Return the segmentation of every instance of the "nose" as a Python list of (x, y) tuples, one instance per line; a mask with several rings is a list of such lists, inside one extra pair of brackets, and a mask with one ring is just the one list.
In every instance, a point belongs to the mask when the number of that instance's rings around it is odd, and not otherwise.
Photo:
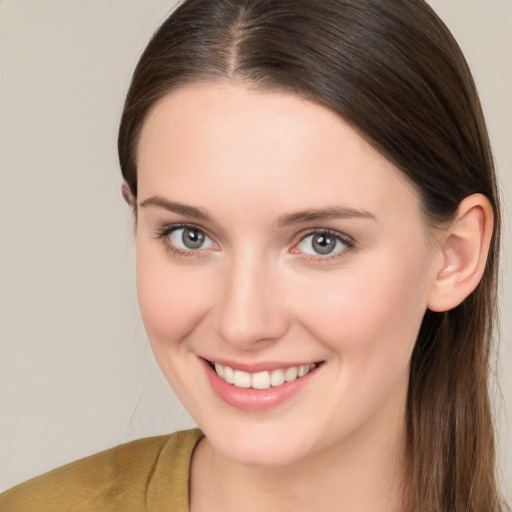
[(216, 327), (217, 333), (223, 341), (238, 349), (247, 350), (259, 350), (266, 344), (274, 342), (282, 337), (288, 329), (289, 319), (278, 284), (279, 279), (276, 279), (276, 271), (271, 269), (271, 265), (265, 263), (262, 258), (247, 253), (234, 258), (227, 266), (226, 273), (219, 277), (223, 280), (216, 310)]

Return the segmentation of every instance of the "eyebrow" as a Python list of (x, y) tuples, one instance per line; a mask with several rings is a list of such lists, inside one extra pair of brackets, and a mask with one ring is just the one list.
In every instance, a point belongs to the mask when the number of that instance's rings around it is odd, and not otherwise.
[[(331, 207), (320, 209), (309, 209), (295, 212), (281, 216), (277, 221), (277, 227), (283, 227), (306, 222), (312, 222), (333, 219), (345, 219), (358, 218), (376, 220), (378, 219), (373, 214), (365, 210), (342, 207)], [(143, 208), (150, 206), (164, 209), (168, 211), (204, 221), (213, 222), (213, 218), (206, 210), (188, 205), (168, 200), (158, 196), (153, 196), (146, 199), (138, 205)]]
[(356, 218), (377, 220), (376, 216), (365, 210), (341, 207), (330, 207), (323, 209), (310, 209), (287, 214), (280, 217), (277, 224), (281, 227), (306, 222), (311, 222), (335, 219), (347, 219)]
[(204, 221), (212, 221), (212, 217), (206, 210), (199, 208), (175, 202), (157, 196), (153, 196), (146, 199), (138, 205), (143, 208), (150, 206), (161, 208), (171, 212), (194, 218)]

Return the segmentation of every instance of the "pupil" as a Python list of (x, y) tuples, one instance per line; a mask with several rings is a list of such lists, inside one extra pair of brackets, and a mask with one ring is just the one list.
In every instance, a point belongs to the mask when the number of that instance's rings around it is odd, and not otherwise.
[(336, 242), (336, 238), (326, 235), (318, 235), (313, 238), (313, 248), (317, 253), (322, 254), (329, 254), (335, 248)]
[(203, 245), (205, 236), (204, 234), (196, 229), (191, 229), (185, 228), (182, 236), (182, 240), (185, 246), (190, 249), (198, 249)]

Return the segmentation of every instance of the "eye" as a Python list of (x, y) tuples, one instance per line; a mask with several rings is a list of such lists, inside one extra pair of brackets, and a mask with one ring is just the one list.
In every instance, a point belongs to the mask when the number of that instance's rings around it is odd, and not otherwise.
[(302, 238), (300, 242), (295, 247), (295, 252), (299, 252), (311, 256), (334, 256), (353, 248), (353, 243), (351, 239), (338, 233), (326, 230), (322, 230), (309, 234)]
[(169, 250), (180, 253), (198, 252), (204, 250), (217, 248), (216, 244), (211, 239), (203, 230), (195, 226), (181, 225), (177, 225), (164, 228), (158, 237), (164, 239)]

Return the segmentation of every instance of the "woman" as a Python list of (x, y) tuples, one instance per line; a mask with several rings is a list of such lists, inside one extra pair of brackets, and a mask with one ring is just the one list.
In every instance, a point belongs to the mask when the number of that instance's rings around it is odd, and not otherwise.
[(452, 36), (426, 4), (419, 0), (256, 1), (188, 0), (160, 27), (141, 58), (128, 93), (119, 134), (119, 155), (125, 183), (122, 194), (134, 210), (137, 236), (137, 277), (140, 306), (152, 348), (165, 376), (202, 430), (133, 443), (68, 466), (5, 493), (0, 510), (76, 510), (104, 509), (237, 510), (502, 510), (494, 477), (494, 444), (487, 392), (488, 361), (495, 303), (500, 217), (492, 159), (482, 114), (469, 70)]

